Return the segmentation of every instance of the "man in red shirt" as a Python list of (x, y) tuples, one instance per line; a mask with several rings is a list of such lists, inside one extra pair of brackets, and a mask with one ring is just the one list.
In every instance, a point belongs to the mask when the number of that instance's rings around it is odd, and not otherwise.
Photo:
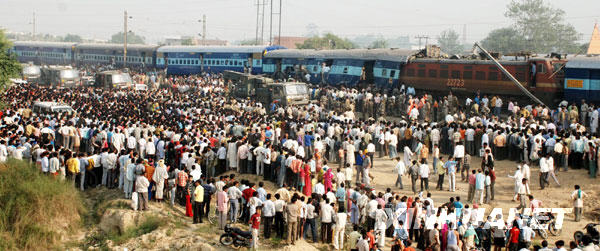
[(260, 225), (261, 217), (262, 206), (258, 206), (257, 208), (256, 206), (256, 212), (252, 215), (250, 219), (251, 227), (252, 239), (252, 243), (251, 248), (255, 250), (257, 250), (258, 246), (258, 238)]
[(509, 232), (509, 242), (507, 248), (510, 251), (518, 251), (519, 247), (519, 241), (520, 229), (518, 228), (518, 224), (516, 220), (513, 222), (511, 230)]
[(255, 184), (253, 183), (249, 183), (249, 187), (243, 190), (242, 193), (242, 198), (244, 199), (242, 215), (243, 218), (241, 219), (244, 221), (248, 220), (250, 216), (249, 214), (248, 207), (248, 203), (250, 199), (255, 191), (254, 186), (255, 188)]
[(491, 200), (494, 200), (495, 190), (494, 192), (494, 187), (496, 179), (496, 176), (495, 171), (493, 166), (491, 166), (487, 168), (489, 168), (489, 172), (491, 184), (490, 186)]

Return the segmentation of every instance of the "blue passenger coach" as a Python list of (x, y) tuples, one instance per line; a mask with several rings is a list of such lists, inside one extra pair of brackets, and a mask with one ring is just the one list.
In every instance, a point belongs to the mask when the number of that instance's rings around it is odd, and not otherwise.
[(569, 59), (565, 67), (564, 94), (566, 100), (579, 102), (582, 98), (588, 101), (600, 101), (600, 57), (596, 56), (596, 57), (579, 56)]
[(263, 55), (269, 51), (281, 49), (285, 47), (277, 46), (162, 46), (157, 49), (156, 64), (156, 68), (167, 68), (167, 74), (181, 75), (196, 74), (203, 72), (221, 73), (226, 70), (230, 70), (242, 72), (246, 69), (251, 71), (252, 74), (262, 74), (262, 68), (263, 64), (262, 59)]

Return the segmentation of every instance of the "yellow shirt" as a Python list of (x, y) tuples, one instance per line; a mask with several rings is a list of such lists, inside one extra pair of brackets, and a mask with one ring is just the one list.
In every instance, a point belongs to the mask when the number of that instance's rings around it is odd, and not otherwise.
[(204, 189), (202, 185), (199, 185), (195, 188), (194, 193), (194, 201), (197, 202), (203, 202), (204, 196)]
[(72, 158), (68, 159), (66, 164), (69, 172), (71, 173), (75, 173), (75, 174), (80, 172), (79, 160), (76, 158)]

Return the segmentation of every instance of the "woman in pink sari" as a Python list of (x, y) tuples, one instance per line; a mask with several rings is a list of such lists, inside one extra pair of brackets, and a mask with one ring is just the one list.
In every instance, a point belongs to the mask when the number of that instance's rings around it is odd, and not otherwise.
[(312, 182), (311, 177), (310, 166), (308, 163), (304, 163), (304, 167), (303, 178), (305, 182), (303, 183), (305, 184), (303, 190), (304, 195), (308, 197), (312, 194)]
[(323, 176), (323, 178), (325, 190), (326, 193), (332, 189), (332, 186), (333, 174), (331, 170), (331, 168), (329, 168)]

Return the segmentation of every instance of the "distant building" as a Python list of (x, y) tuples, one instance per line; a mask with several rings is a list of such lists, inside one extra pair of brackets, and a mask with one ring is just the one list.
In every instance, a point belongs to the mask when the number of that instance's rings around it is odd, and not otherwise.
[(289, 49), (295, 49), (297, 48), (296, 44), (300, 44), (305, 43), (303, 42), (309, 38), (305, 37), (297, 37), (281, 36), (281, 40), (279, 40), (279, 37), (274, 37), (273, 40), (273, 44), (277, 44), (285, 47)]

